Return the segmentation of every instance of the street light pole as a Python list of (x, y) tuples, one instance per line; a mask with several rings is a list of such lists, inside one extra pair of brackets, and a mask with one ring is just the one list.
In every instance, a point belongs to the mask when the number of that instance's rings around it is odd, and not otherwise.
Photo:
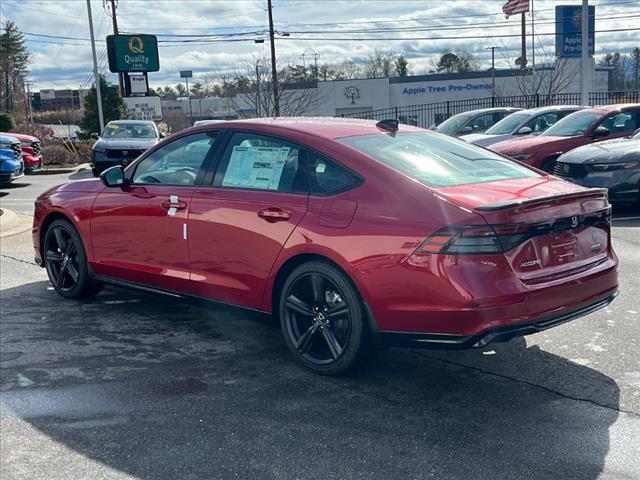
[(495, 98), (495, 52), (496, 46), (485, 47), (486, 50), (491, 50), (491, 61), (492, 81), (492, 98)]
[(100, 129), (100, 134), (104, 129), (104, 122), (102, 104), (102, 100), (100, 84), (100, 78), (98, 72), (97, 58), (96, 54), (95, 41), (91, 9), (91, 0), (86, 0), (91, 42), (93, 66), (94, 77), (96, 86), (96, 96), (98, 116)]
[(268, 7), (269, 27), (270, 44), (271, 54), (272, 77), (274, 102), (274, 116), (278, 117), (280, 114), (279, 97), (278, 88), (277, 69), (276, 62), (275, 41), (274, 37), (275, 33), (274, 28), (272, 10), (272, 0), (267, 0)]

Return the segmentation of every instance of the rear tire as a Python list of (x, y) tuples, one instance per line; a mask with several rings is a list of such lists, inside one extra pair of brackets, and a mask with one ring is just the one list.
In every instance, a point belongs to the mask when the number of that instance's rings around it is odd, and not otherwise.
[(280, 322), (286, 344), (298, 362), (316, 373), (327, 375), (336, 375), (349, 371), (366, 359), (371, 349), (364, 310), (359, 294), (349, 279), (335, 267), (327, 263), (319, 261), (311, 261), (294, 269), (284, 283), (281, 291), (279, 304)]
[(42, 251), (45, 267), (51, 284), (58, 294), (66, 298), (77, 299), (90, 297), (101, 291), (105, 287), (102, 283), (94, 280), (90, 277), (86, 255), (81, 238), (72, 224), (68, 220), (58, 219), (50, 224), (44, 236)]

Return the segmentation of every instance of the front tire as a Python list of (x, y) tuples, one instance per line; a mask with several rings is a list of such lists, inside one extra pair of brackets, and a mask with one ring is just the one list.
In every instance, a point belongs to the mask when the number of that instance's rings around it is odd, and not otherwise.
[(335, 375), (343, 373), (353, 368), (366, 358), (370, 348), (363, 308), (358, 292), (346, 276), (336, 268), (325, 262), (313, 261), (304, 264), (293, 270), (282, 287), (279, 304), (280, 322), (286, 344), (298, 362), (314, 372), (327, 375)]
[(68, 220), (58, 219), (51, 223), (48, 227), (44, 237), (42, 253), (46, 270), (51, 284), (58, 294), (66, 298), (74, 299), (87, 298), (100, 292), (105, 285), (90, 278), (86, 254), (80, 237), (73, 225)]

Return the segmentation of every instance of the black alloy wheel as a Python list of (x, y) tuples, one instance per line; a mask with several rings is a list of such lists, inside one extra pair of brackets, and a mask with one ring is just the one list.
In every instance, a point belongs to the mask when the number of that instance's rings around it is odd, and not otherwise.
[(46, 231), (43, 244), (43, 257), (46, 270), (50, 281), (55, 290), (61, 295), (67, 298), (81, 298), (93, 295), (101, 290), (104, 285), (89, 278), (86, 255), (80, 238), (74, 227), (68, 221), (59, 219), (53, 222)]
[(348, 279), (338, 270), (329, 264), (321, 262), (310, 262), (300, 266), (293, 271), (283, 286), (280, 302), (280, 316), (283, 333), (290, 350), (302, 364), (314, 371), (325, 374), (337, 374), (349, 370), (361, 360), (367, 347), (365, 323), (359, 295)]

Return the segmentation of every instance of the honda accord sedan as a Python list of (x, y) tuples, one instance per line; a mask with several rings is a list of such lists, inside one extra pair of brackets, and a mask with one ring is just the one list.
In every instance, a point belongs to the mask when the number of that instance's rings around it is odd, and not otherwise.
[(557, 161), (554, 168), (554, 174), (578, 184), (591, 187), (607, 187), (609, 197), (612, 202), (622, 202), (640, 205), (640, 129), (631, 137), (620, 138), (597, 143), (576, 148), (560, 156)]
[(106, 282), (181, 297), (205, 299), (269, 313), (279, 320), (286, 345), (301, 364), (320, 374), (339, 374), (362, 362), (374, 348), (387, 344), (460, 348), (478, 347), (547, 329), (591, 312), (608, 304), (617, 294), (617, 260), (610, 243), (610, 207), (605, 189), (589, 189), (545, 174), (487, 150), (444, 135), (388, 120), (379, 122), (345, 119), (282, 118), (218, 123), (187, 129), (156, 145), (128, 166), (115, 166), (103, 172), (100, 178), (69, 183), (49, 190), (36, 200), (33, 231), (36, 262), (45, 267), (51, 283), (60, 296), (74, 299), (97, 294)]

